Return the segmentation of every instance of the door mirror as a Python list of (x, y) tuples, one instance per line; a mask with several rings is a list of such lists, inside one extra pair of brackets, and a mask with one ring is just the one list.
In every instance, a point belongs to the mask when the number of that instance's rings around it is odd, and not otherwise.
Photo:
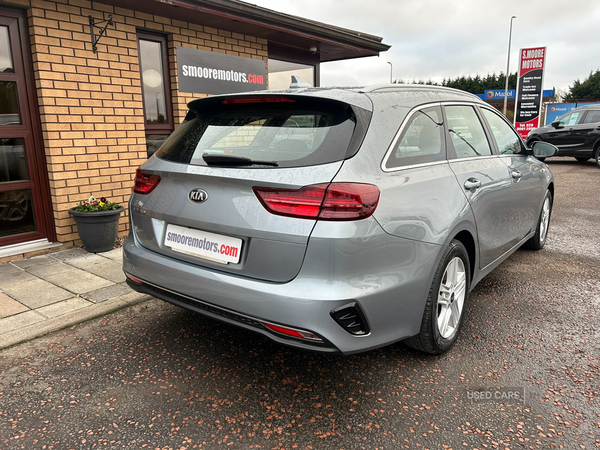
[(554, 156), (558, 153), (558, 149), (553, 145), (549, 143), (541, 141), (535, 141), (531, 146), (531, 154), (537, 158), (546, 158)]
[(557, 120), (557, 121), (552, 122), (551, 125), (553, 127), (556, 129), (558, 129), (560, 126), (560, 121)]

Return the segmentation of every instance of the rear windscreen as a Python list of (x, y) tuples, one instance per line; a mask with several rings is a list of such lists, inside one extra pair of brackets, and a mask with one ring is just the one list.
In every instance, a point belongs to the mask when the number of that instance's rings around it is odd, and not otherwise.
[(211, 107), (190, 113), (181, 126), (177, 128), (156, 153), (157, 157), (174, 162), (196, 165), (215, 165), (214, 160), (221, 161), (245, 158), (257, 163), (253, 168), (263, 165), (277, 167), (294, 167), (321, 164), (345, 159), (356, 125), (356, 120), (351, 108), (343, 103), (322, 99), (278, 100), (261, 99), (256, 101), (232, 98), (221, 102), (204, 102)]

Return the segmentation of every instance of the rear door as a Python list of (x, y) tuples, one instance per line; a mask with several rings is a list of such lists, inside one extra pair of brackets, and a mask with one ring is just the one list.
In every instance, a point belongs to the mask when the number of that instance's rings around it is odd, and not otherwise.
[(255, 278), (279, 282), (288, 281), (297, 275), (302, 263), (307, 242), (316, 220), (287, 216), (267, 211), (256, 189), (273, 193), (281, 204), (285, 203), (293, 216), (311, 208), (302, 188), (315, 185), (327, 185), (339, 170), (344, 160), (360, 140), (356, 117), (349, 105), (329, 100), (271, 96), (241, 97), (208, 100), (194, 105), (195, 110), (158, 151), (142, 168), (143, 173), (161, 178), (155, 189), (148, 195), (133, 194), (131, 202), (131, 214), (134, 232), (141, 245), (157, 252), (198, 266)]
[(459, 104), (455, 105), (445, 105), (444, 110), (446, 116), (450, 165), (472, 209), (476, 223), (478, 236), (480, 260), (480, 268), (486, 267), (513, 246), (515, 241), (515, 233), (509, 225), (514, 200), (511, 193), (512, 180), (508, 168), (494, 152), (485, 132), (484, 127), (475, 107), (468, 104)]
[(595, 143), (600, 139), (600, 110), (588, 110), (578, 125), (574, 126), (572, 132), (574, 147), (572, 156), (579, 157), (592, 157)]

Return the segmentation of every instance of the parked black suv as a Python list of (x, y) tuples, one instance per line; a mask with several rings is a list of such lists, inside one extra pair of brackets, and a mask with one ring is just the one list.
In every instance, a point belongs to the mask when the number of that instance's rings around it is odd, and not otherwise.
[(593, 157), (597, 165), (600, 166), (600, 104), (592, 106), (580, 107), (560, 117), (549, 125), (532, 130), (526, 138), (526, 143), (529, 147), (534, 141), (543, 141), (548, 142), (558, 147), (559, 151), (556, 156), (567, 156), (574, 157), (579, 161), (586, 161)]

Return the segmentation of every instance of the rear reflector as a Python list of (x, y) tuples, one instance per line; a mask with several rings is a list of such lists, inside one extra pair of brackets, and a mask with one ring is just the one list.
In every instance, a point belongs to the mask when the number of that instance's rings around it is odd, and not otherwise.
[(337, 221), (356, 220), (367, 218), (373, 214), (377, 206), (380, 194), (379, 187), (370, 184), (348, 183), (314, 184), (297, 190), (289, 189), (278, 189), (254, 187), (253, 190), (265, 208), (270, 212), (278, 215), (301, 218)]
[(129, 279), (133, 282), (140, 285), (144, 283), (143, 281), (139, 279), (134, 277), (131, 275), (127, 273), (125, 273), (126, 277)]
[(238, 104), (259, 103), (277, 103), (292, 102), (296, 101), (285, 97), (245, 97), (243, 98), (239, 98), (227, 99), (222, 102), (222, 104)]
[(296, 338), (309, 340), (317, 342), (322, 342), (322, 339), (310, 332), (299, 330), (287, 328), (267, 323), (262, 323), (265, 327), (271, 330), (284, 335), (294, 337)]
[(136, 171), (136, 175), (134, 181), (133, 192), (144, 195), (148, 194), (154, 190), (159, 183), (161, 179), (161, 177), (157, 175), (146, 174), (142, 172), (139, 166)]

